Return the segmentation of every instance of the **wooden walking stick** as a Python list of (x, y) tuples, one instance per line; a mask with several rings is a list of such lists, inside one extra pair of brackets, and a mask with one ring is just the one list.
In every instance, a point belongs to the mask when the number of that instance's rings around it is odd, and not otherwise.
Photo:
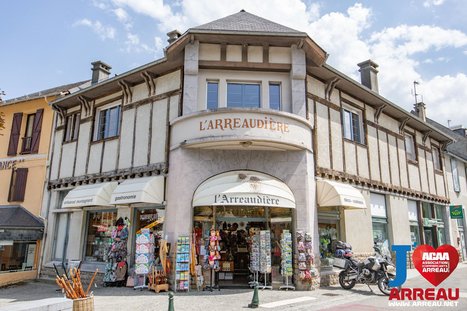
[(92, 284), (98, 272), (98, 269), (96, 269), (96, 271), (94, 273), (92, 278), (91, 279), (85, 294), (85, 297), (87, 297), (89, 293), (92, 286)]

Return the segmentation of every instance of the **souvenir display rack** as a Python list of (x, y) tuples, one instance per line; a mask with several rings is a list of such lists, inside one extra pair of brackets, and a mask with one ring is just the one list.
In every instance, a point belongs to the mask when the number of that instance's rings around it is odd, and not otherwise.
[(295, 288), (293, 285), (289, 285), (289, 277), (293, 276), (292, 255), (292, 236), (289, 230), (283, 230), (280, 243), (281, 247), (281, 258), (282, 256), (281, 265), (281, 269), (282, 275), (285, 280), (285, 285), (281, 286), (280, 289), (284, 289), (286, 290), (290, 289), (295, 290)]
[(210, 282), (208, 286), (207, 284), (203, 290), (213, 291), (213, 289), (220, 289), (218, 282), (219, 277), (218, 273), (220, 269), (220, 264), (219, 260), (221, 259), (220, 250), (220, 245), (219, 241), (221, 240), (219, 231), (211, 227), (209, 239), (207, 239), (206, 250), (206, 255), (205, 259), (206, 261), (206, 265), (209, 269), (210, 278), (209, 276)]
[(271, 273), (271, 234), (269, 230), (261, 230), (259, 234), (259, 272), (264, 274), (264, 285), (260, 286), (261, 289), (272, 289), (272, 286), (266, 284), (268, 279), (267, 275)]
[(249, 281), (249, 286), (252, 287), (259, 285), (258, 280), (260, 258), (260, 237), (259, 233), (257, 233), (252, 236), (251, 244), (250, 259), (250, 269), (253, 274), (253, 281)]
[(154, 259), (154, 235), (150, 233), (149, 229), (143, 229), (140, 233), (136, 234), (136, 240), (135, 263), (135, 284), (134, 289), (138, 289), (149, 288), (146, 284), (147, 277), (150, 272), (153, 265)]
[(190, 283), (190, 240), (189, 236), (179, 236), (177, 240), (176, 256), (175, 277), (175, 291), (189, 291)]
[(299, 277), (302, 282), (308, 283), (313, 287), (313, 278), (317, 276), (317, 272), (314, 266), (314, 258), (312, 242), (312, 237), (311, 233), (301, 231), (297, 231), (296, 236), (297, 241), (298, 259), (298, 263)]

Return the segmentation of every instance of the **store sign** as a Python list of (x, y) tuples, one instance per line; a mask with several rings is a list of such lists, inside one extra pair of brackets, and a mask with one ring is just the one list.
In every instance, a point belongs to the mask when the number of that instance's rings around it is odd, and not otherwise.
[(289, 124), (286, 122), (277, 121), (271, 117), (257, 118), (247, 118), (243, 117), (231, 118), (227, 118), (223, 118), (209, 119), (199, 120), (199, 130), (202, 131), (218, 130), (225, 131), (239, 129), (255, 129), (255, 128), (284, 133), (290, 132), (289, 128)]
[(226, 145), (229, 149), (236, 148), (259, 147), (264, 150), (265, 149), (277, 150), (280, 149), (290, 150), (307, 149), (311, 150), (311, 125), (304, 119), (289, 113), (281, 112), (257, 111), (248, 111), (228, 110), (217, 112), (202, 113), (180, 117), (172, 122), (171, 140), (173, 148), (181, 144), (188, 147), (189, 146), (200, 148), (221, 148)]
[(241, 196), (225, 194), (218, 194), (214, 196), (214, 205), (247, 205), (270, 206), (281, 206), (280, 198), (266, 195), (242, 194)]
[(79, 206), (92, 205), (93, 202), (94, 204), (94, 197), (88, 197), (90, 198), (76, 199), (65, 199), (63, 202), (63, 207), (74, 206), (72, 207), (79, 205)]
[(15, 169), (17, 164), (23, 162), (24, 162), (24, 158), (18, 158), (20, 159), (12, 160), (0, 160), (0, 170), (10, 170)]
[(450, 208), (450, 213), (451, 219), (463, 219), (463, 206), (461, 205), (451, 205)]

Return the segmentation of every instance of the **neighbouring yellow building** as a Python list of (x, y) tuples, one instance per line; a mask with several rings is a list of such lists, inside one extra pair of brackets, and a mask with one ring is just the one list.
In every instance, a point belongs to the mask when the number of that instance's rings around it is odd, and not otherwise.
[(67, 94), (83, 82), (79, 82), (50, 89), (21, 97), (0, 102), (0, 114), (4, 121), (4, 128), (0, 130), (0, 287), (9, 284), (24, 280), (36, 278), (44, 227), (44, 222), (39, 216), (41, 211), (44, 183), (46, 179), (46, 171), (53, 118), (53, 111), (49, 103), (58, 97)]

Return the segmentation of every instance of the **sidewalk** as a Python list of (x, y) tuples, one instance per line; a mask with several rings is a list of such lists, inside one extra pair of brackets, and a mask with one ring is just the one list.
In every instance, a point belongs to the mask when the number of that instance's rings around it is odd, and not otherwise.
[[(367, 310), (395, 310), (387, 307), (388, 296), (383, 296), (376, 286), (372, 286), (373, 294), (366, 285), (357, 285), (353, 290), (345, 291), (339, 285), (312, 291), (283, 291), (259, 290), (260, 309), (267, 310), (328, 310), (336, 310), (342, 308), (349, 310), (357, 310), (363, 308)], [(141, 291), (128, 288), (108, 288), (99, 287), (93, 289), (95, 296), (95, 310), (129, 310), (133, 311), (148, 310), (168, 310), (168, 293), (157, 293), (146, 290)], [(175, 293), (174, 303), (176, 311), (237, 310), (245, 310), (253, 298), (253, 289), (222, 289), (221, 291), (205, 292), (192, 291), (188, 293)], [(18, 310), (21, 302), (25, 302), (38, 304), (42, 299), (63, 297), (60, 292), (56, 292), (57, 286), (52, 282), (34, 281), (0, 289), (0, 310), (3, 306), (8, 310)], [(461, 292), (467, 293), (467, 283), (464, 279), (467, 265), (460, 264), (460, 270), (452, 281), (457, 287), (461, 287)], [(422, 286), (429, 285), (419, 274), (416, 270), (412, 269), (407, 272), (408, 277), (407, 286)], [(467, 307), (467, 299), (463, 306)]]

